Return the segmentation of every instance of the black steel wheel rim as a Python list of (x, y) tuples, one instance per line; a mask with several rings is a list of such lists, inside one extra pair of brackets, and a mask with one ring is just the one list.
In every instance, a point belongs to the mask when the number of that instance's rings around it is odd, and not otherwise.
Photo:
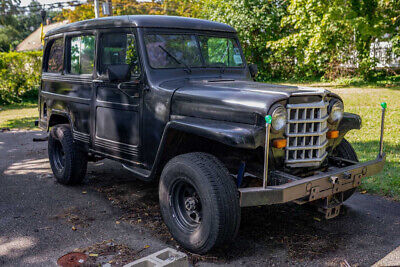
[(194, 186), (190, 183), (184, 179), (179, 179), (172, 185), (169, 193), (170, 199), (170, 204), (172, 208), (173, 216), (181, 230), (190, 232), (195, 230), (200, 226), (202, 219), (202, 206), (200, 198)]
[(60, 171), (61, 171), (64, 169), (65, 163), (65, 154), (61, 143), (59, 140), (55, 140), (54, 144), (54, 148), (53, 161), (56, 168)]

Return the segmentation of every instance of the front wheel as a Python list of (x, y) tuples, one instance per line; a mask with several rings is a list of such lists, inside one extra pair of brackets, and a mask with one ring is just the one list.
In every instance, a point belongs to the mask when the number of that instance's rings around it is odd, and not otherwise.
[(52, 128), (49, 135), (48, 144), (48, 152), (50, 164), (54, 175), (58, 182), (64, 184), (76, 184), (81, 182), (85, 176), (87, 168), (87, 155), (77, 147), (73, 140), (72, 132), (69, 125), (58, 125)]
[(238, 231), (240, 223), (240, 208), (237, 188), (226, 167), (215, 157), (209, 154), (203, 153), (190, 153), (176, 156), (166, 164), (161, 176), (159, 186), (159, 192), (160, 208), (164, 221), (172, 235), (184, 248), (194, 253), (203, 254), (234, 239)]
[[(334, 155), (341, 158), (358, 162), (359, 161), (356, 153), (354, 149), (350, 143), (345, 139), (343, 139), (339, 145), (334, 149), (333, 154)], [(353, 195), (357, 188), (353, 188), (343, 192), (343, 201), (347, 200), (349, 198)]]

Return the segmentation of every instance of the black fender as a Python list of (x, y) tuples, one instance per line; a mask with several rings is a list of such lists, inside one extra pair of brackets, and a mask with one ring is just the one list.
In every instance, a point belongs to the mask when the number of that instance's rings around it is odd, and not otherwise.
[(353, 129), (361, 129), (362, 124), (362, 120), (360, 116), (356, 114), (345, 112), (343, 118), (340, 122), (338, 128), (338, 129), (343, 135), (349, 131)]
[(166, 140), (168, 135), (171, 130), (175, 130), (196, 135), (202, 137), (230, 146), (237, 148), (255, 149), (260, 146), (264, 145), (265, 132), (265, 128), (261, 126), (223, 121), (218, 121), (214, 120), (180, 116), (173, 116), (173, 119), (166, 124), (153, 165), (150, 171), (145, 172), (137, 168), (130, 168), (130, 171), (135, 173), (139, 178), (146, 181), (150, 181), (154, 179), (161, 161), (165, 147)]
[(362, 124), (362, 120), (360, 116), (356, 114), (345, 112), (343, 117), (338, 126), (337, 129), (339, 132), (339, 137), (334, 141), (333, 145), (333, 149), (338, 145), (340, 144), (344, 137), (350, 130), (357, 129), (361, 129)]
[(71, 118), (69, 114), (65, 112), (56, 110), (51, 110), (49, 115), (48, 118), (49, 118), (47, 122), (47, 131), (49, 131), (50, 127), (55, 125), (58, 124), (69, 124), (71, 127), (72, 130), (72, 123)]
[(233, 147), (238, 148), (254, 149), (262, 145), (263, 145), (265, 132), (265, 128), (260, 126), (254, 125), (207, 119), (188, 117), (181, 117), (170, 121), (167, 125), (167, 130), (173, 129), (196, 135), (208, 139)]

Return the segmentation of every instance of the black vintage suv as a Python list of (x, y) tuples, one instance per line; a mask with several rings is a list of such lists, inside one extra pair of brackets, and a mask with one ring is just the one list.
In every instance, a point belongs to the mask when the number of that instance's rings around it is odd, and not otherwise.
[(48, 150), (51, 167), (57, 180), (64, 184), (76, 184), (84, 179), (88, 162), (106, 158), (117, 160), (136, 177), (148, 181), (159, 179), (159, 197), (162, 216), (174, 238), (191, 252), (204, 253), (233, 239), (239, 228), (241, 207), (291, 202), (316, 204), (328, 219), (338, 215), (343, 201), (350, 197), (363, 178), (381, 171), (385, 160), (381, 145), (377, 159), (360, 164), (352, 147), (343, 137), (349, 130), (361, 128), (361, 118), (357, 115), (344, 112), (342, 98), (326, 90), (275, 85), (253, 82), (257, 67), (246, 64), (235, 30), (224, 24), (196, 19), (162, 16), (121, 16), (82, 21), (66, 25), (51, 31), (45, 37), (42, 83), (39, 98), (40, 128), (49, 131)]

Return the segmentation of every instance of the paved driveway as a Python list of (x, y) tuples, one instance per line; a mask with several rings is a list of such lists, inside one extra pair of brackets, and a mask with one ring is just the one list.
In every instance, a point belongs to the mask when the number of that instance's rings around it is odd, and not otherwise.
[[(136, 180), (117, 163), (106, 160), (89, 164), (87, 179), (83, 185), (72, 187), (63, 186), (55, 182), (50, 170), (47, 158), (47, 142), (31, 142), (34, 137), (42, 136), (40, 132), (0, 132), (0, 265), (36, 265), (40, 266), (55, 265), (59, 257), (76, 249), (99, 254), (97, 263), (111, 261), (118, 264), (147, 255), (168, 246), (176, 248), (177, 244), (171, 237), (162, 222), (158, 209), (157, 186)], [(240, 265), (265, 265), (336, 266), (345, 264), (366, 266), (373, 264), (400, 245), (400, 204), (376, 196), (356, 194), (347, 202), (340, 217), (329, 221), (324, 220), (321, 215), (309, 208), (292, 205), (247, 208), (242, 210), (242, 223), (238, 238), (229, 248), (204, 256), (190, 255), (191, 261), (199, 265), (221, 264)]]

